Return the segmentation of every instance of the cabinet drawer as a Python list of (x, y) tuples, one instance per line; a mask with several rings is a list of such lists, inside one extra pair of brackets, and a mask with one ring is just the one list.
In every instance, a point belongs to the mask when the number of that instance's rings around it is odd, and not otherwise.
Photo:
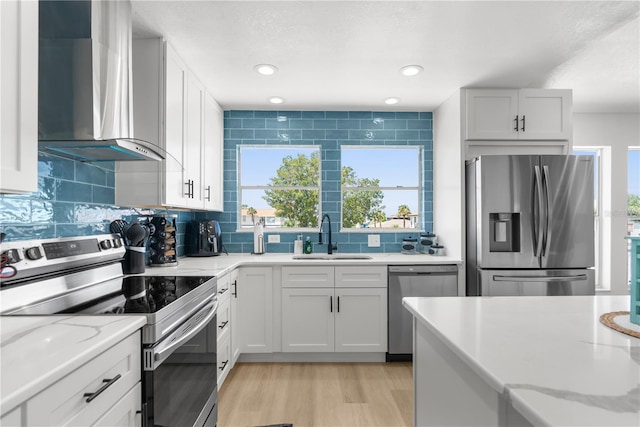
[(227, 301), (228, 301), (231, 293), (230, 280), (230, 274), (225, 274), (225, 275), (217, 277), (217, 293), (220, 305)]
[(282, 288), (295, 287), (311, 287), (315, 288), (328, 287), (334, 287), (334, 267), (308, 266), (302, 267), (282, 267)]
[[(57, 426), (78, 425), (89, 426), (95, 423), (123, 396), (141, 379), (141, 363), (140, 332), (136, 332), (68, 375), (46, 389), (27, 402), (26, 413), (27, 425), (53, 425)], [(105, 380), (113, 380), (117, 375), (121, 376), (88, 403), (85, 394), (97, 393), (106, 384)]]
[(341, 267), (335, 267), (335, 287), (347, 287), (349, 288), (364, 287), (368, 288), (387, 287), (387, 266), (343, 266)]
[(135, 387), (124, 396), (95, 423), (92, 427), (120, 427), (141, 426), (141, 383), (137, 383)]
[(228, 336), (230, 332), (231, 326), (230, 319), (231, 321), (230, 302), (231, 301), (227, 301), (219, 305), (216, 318), (217, 324), (216, 331), (217, 329), (217, 340), (221, 339)]
[(227, 336), (227, 338), (218, 341), (217, 354), (217, 379), (218, 387), (220, 387), (224, 381), (227, 375), (231, 368), (231, 352), (230, 341)]

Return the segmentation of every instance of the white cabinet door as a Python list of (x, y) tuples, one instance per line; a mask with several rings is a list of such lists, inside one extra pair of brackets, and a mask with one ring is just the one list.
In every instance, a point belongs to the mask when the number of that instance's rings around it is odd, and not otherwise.
[(230, 272), (230, 300), (231, 322), (231, 364), (232, 369), (240, 355), (240, 328), (238, 310), (238, 302), (237, 289), (239, 272), (237, 269)]
[(218, 341), (217, 352), (217, 380), (218, 388), (221, 387), (228, 374), (231, 369), (231, 358), (230, 341), (228, 335), (227, 338)]
[(387, 288), (336, 288), (335, 337), (335, 352), (387, 352)]
[(164, 204), (179, 207), (189, 205), (187, 196), (189, 192), (186, 169), (188, 165), (186, 146), (186, 115), (187, 111), (186, 98), (188, 75), (188, 70), (185, 64), (169, 44), (165, 42), (165, 79), (164, 83), (165, 97), (164, 101), (165, 105), (164, 119), (165, 125), (165, 141), (166, 159), (164, 163)]
[(187, 188), (187, 206), (191, 208), (202, 209), (204, 204), (202, 194), (202, 186), (201, 171), (203, 139), (203, 120), (204, 98), (205, 91), (204, 87), (193, 73), (188, 72), (187, 93), (187, 110), (186, 115), (187, 119), (186, 124), (187, 134), (185, 148), (185, 156), (186, 162), (185, 167)]
[(334, 352), (334, 312), (336, 308), (333, 288), (282, 288), (282, 352)]
[(571, 140), (572, 132), (571, 118), (572, 114), (572, 90), (542, 89), (520, 89), (519, 94), (519, 118), (520, 124), (519, 139), (534, 140)]
[(518, 91), (514, 89), (468, 89), (466, 92), (466, 139), (473, 140), (496, 140), (509, 139), (513, 140), (518, 139), (518, 133), (516, 129), (516, 117), (518, 114)]
[(203, 206), (205, 210), (219, 211), (223, 211), (223, 129), (224, 123), (223, 112), (210, 93), (205, 92), (204, 117), (203, 154), (201, 159), (202, 181), (202, 187), (201, 192), (203, 200)]
[(271, 353), (273, 348), (273, 336), (272, 269), (268, 267), (248, 267), (240, 269), (237, 289), (239, 312), (240, 338), (241, 343), (240, 348), (242, 353)]
[(37, 172), (38, 124), (37, 120), (38, 102), (38, 1), (30, 1), (2, 0), (0, 4), (0, 54), (2, 58), (2, 69), (0, 75), (0, 167), (0, 193), (16, 193), (37, 191)]

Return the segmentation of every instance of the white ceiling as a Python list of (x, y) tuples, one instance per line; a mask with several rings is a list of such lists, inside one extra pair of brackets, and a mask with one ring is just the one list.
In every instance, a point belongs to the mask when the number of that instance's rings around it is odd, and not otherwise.
[[(134, 37), (165, 36), (225, 109), (270, 109), (432, 111), (460, 87), (530, 87), (571, 88), (574, 92), (574, 112), (640, 112), (640, 32), (639, 27), (640, 1), (277, 1), (133, 0)], [(275, 64), (280, 71), (272, 76), (259, 76), (252, 68), (259, 63)], [(404, 78), (398, 70), (408, 64), (419, 64), (426, 70), (418, 76)], [(287, 103), (276, 106), (269, 104), (267, 98), (275, 95), (284, 97)], [(384, 105), (383, 98), (400, 97), (400, 103), (394, 106)]]

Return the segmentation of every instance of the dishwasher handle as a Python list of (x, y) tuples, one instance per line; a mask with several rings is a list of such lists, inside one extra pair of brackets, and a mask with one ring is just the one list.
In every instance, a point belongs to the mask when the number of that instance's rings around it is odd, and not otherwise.
[(448, 274), (446, 273), (454, 274), (458, 273), (458, 265), (426, 265), (392, 265), (388, 266), (388, 273), (391, 274)]

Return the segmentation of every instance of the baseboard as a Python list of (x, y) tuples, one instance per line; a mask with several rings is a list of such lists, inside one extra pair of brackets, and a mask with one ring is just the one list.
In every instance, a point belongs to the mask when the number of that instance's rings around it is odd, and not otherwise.
[(252, 363), (263, 362), (286, 363), (302, 363), (306, 362), (323, 363), (354, 363), (358, 362), (363, 363), (374, 363), (385, 362), (385, 353), (244, 353), (239, 356), (238, 362)]

